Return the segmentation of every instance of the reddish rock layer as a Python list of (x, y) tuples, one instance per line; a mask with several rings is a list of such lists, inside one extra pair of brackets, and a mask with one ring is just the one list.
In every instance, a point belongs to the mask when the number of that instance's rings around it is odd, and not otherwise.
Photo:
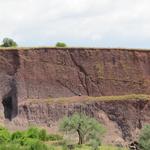
[(80, 95), (80, 94), (85, 95), (95, 96), (108, 95), (119, 95), (137, 93), (143, 93), (150, 94), (150, 51), (119, 49), (105, 49), (64, 48), (37, 48), (33, 49), (5, 50), (0, 50), (0, 70), (1, 68), (0, 76), (1, 76), (0, 80), (6, 80), (12, 78), (15, 80), (17, 88), (19, 100), (25, 100), (28, 98), (37, 98), (58, 97)]

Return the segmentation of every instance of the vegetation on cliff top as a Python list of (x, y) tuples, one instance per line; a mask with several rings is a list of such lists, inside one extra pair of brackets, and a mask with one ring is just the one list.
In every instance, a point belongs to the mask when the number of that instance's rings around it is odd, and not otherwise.
[(4, 38), (2, 42), (1, 48), (2, 47), (17, 47), (17, 44), (13, 39), (9, 38)]
[(65, 43), (61, 42), (57, 42), (56, 45), (56, 47), (67, 47), (67, 45)]
[[(7, 38), (4, 38), (1, 45), (0, 46), (0, 47), (7, 48), (17, 47), (18, 45), (13, 39), (9, 38), (5, 37)], [(61, 42), (57, 42), (55, 46), (56, 47), (62, 47), (60, 48), (64, 47), (68, 47), (67, 46), (65, 43)]]

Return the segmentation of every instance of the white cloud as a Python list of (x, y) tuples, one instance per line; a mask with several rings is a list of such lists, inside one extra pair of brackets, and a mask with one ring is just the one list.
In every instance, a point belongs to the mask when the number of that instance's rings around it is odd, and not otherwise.
[(108, 47), (112, 46), (117, 47), (150, 47), (148, 40), (150, 37), (150, 8), (149, 10), (150, 1), (146, 0), (106, 0), (40, 0), (0, 0), (0, 38), (7, 37), (11, 37), (15, 39), (22, 45), (28, 46), (33, 45), (48, 45), (53, 44), (58, 41), (64, 41), (70, 45), (79, 46), (79, 44), (82, 46), (103, 46)]

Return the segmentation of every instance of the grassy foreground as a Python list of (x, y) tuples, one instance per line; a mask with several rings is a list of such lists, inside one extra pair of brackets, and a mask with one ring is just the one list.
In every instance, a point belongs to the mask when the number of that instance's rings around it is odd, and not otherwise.
[[(70, 150), (67, 146), (68, 146), (65, 141), (62, 135), (52, 134), (48, 134), (45, 129), (41, 129), (36, 127), (31, 127), (28, 129), (24, 131), (19, 131), (11, 132), (7, 129), (1, 126), (0, 127), (0, 150)], [(81, 145), (73, 144), (73, 148), (72, 150), (94, 150), (92, 146), (88, 145)], [(128, 150), (124, 148), (122, 148), (111, 146), (105, 146), (101, 145), (97, 150)]]

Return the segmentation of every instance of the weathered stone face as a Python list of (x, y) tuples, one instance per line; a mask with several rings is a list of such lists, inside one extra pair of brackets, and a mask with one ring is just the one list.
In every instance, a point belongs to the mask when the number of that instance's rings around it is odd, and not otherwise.
[[(10, 50), (0, 51), (1, 56), (0, 67), (4, 76), (9, 76), (13, 78), (16, 82), (18, 94), (19, 99), (36, 98), (59, 97), (67, 97), (77, 95), (88, 95), (92, 96), (111, 95), (119, 95), (137, 93), (150, 93), (150, 52), (148, 51), (123, 50), (111, 49), (92, 49), (68, 48), (64, 49), (50, 48), (36, 48), (38, 49), (14, 50)], [(4, 77), (0, 77), (3, 79)]]
[[(16, 49), (0, 50), (0, 84), (1, 82), (0, 93), (1, 100), (9, 93), (13, 93), (14, 96), (10, 95), (8, 96), (15, 97), (20, 102), (28, 99), (35, 98), (62, 97), (66, 97), (78, 95), (100, 96), (103, 95), (119, 95), (137, 93), (143, 93), (150, 94), (150, 51), (131, 50), (103, 49), (96, 49), (72, 48), (37, 48), (33, 49)], [(0, 104), (1, 109), (3, 104)]]
[[(91, 117), (95, 118), (104, 125), (107, 131), (107, 133), (104, 139), (104, 142), (111, 144), (119, 144), (119, 141), (121, 142), (120, 144), (125, 144), (126, 142), (130, 142), (136, 140), (139, 134), (140, 129), (146, 124), (150, 124), (150, 101), (140, 100), (129, 100), (131, 99), (124, 101), (93, 101), (91, 97), (91, 102), (89, 101), (82, 103), (84, 102), (66, 103), (51, 103), (47, 101), (48, 102), (38, 102), (38, 100), (33, 102), (28, 102), (22, 103), (19, 107), (19, 112), (20, 112), (19, 116), (20, 118), (24, 118), (25, 119), (21, 121), (19, 125), (27, 126), (27, 124), (30, 124), (47, 126), (53, 130), (58, 125), (60, 120), (65, 116), (69, 116), (76, 112), (81, 113), (83, 113)], [(76, 96), (75, 99), (77, 98)]]
[(18, 104), (17, 90), (17, 86), (16, 79), (17, 69), (18, 69), (20, 64), (19, 63), (19, 59), (18, 52), (17, 50), (11, 51), (2, 51), (4, 50), (0, 51), (0, 112), (1, 116), (0, 118), (5, 118), (10, 120), (17, 116)]
[[(46, 109), (41, 108), (41, 105), (39, 108), (34, 107), (31, 109), (27, 106), (22, 107), (21, 103), (30, 99), (37, 99), (59, 97), (82, 96), (82, 95), (95, 96), (121, 95), (130, 94), (150, 94), (150, 51), (121, 49), (104, 49), (82, 48), (31, 48), (27, 49), (1, 49), (0, 52), (0, 120), (7, 119), (12, 120), (18, 115), (18, 105), (20, 106), (19, 110), (19, 114), (28, 112), (25, 116), (28, 120), (33, 114), (36, 119), (43, 110), (46, 118), (51, 118), (54, 113), (56, 121), (61, 117), (61, 105), (60, 109), (54, 106), (54, 110), (59, 110), (55, 114), (51, 106), (42, 106)], [(109, 108), (98, 105), (97, 109), (101, 109), (108, 118), (116, 123), (121, 127), (124, 123), (123, 121), (113, 120), (113, 118), (119, 117), (117, 113), (112, 113), (121, 105), (109, 104)], [(122, 127), (122, 135), (125, 137), (129, 137), (130, 132), (126, 134), (124, 131), (130, 124), (135, 125), (130, 120), (128, 125)], [(114, 111), (106, 112), (111, 109), (115, 108)], [(44, 110), (51, 111), (51, 113), (46, 113)], [(92, 112), (97, 110), (91, 108)], [(66, 109), (70, 109), (69, 105)], [(39, 123), (43, 121), (39, 119)], [(33, 112), (42, 111), (38, 113)], [(20, 124), (22, 121), (20, 117)], [(117, 112), (121, 114), (121, 111)], [(126, 111), (125, 108), (122, 109)], [(30, 110), (30, 112), (26, 111)]]

